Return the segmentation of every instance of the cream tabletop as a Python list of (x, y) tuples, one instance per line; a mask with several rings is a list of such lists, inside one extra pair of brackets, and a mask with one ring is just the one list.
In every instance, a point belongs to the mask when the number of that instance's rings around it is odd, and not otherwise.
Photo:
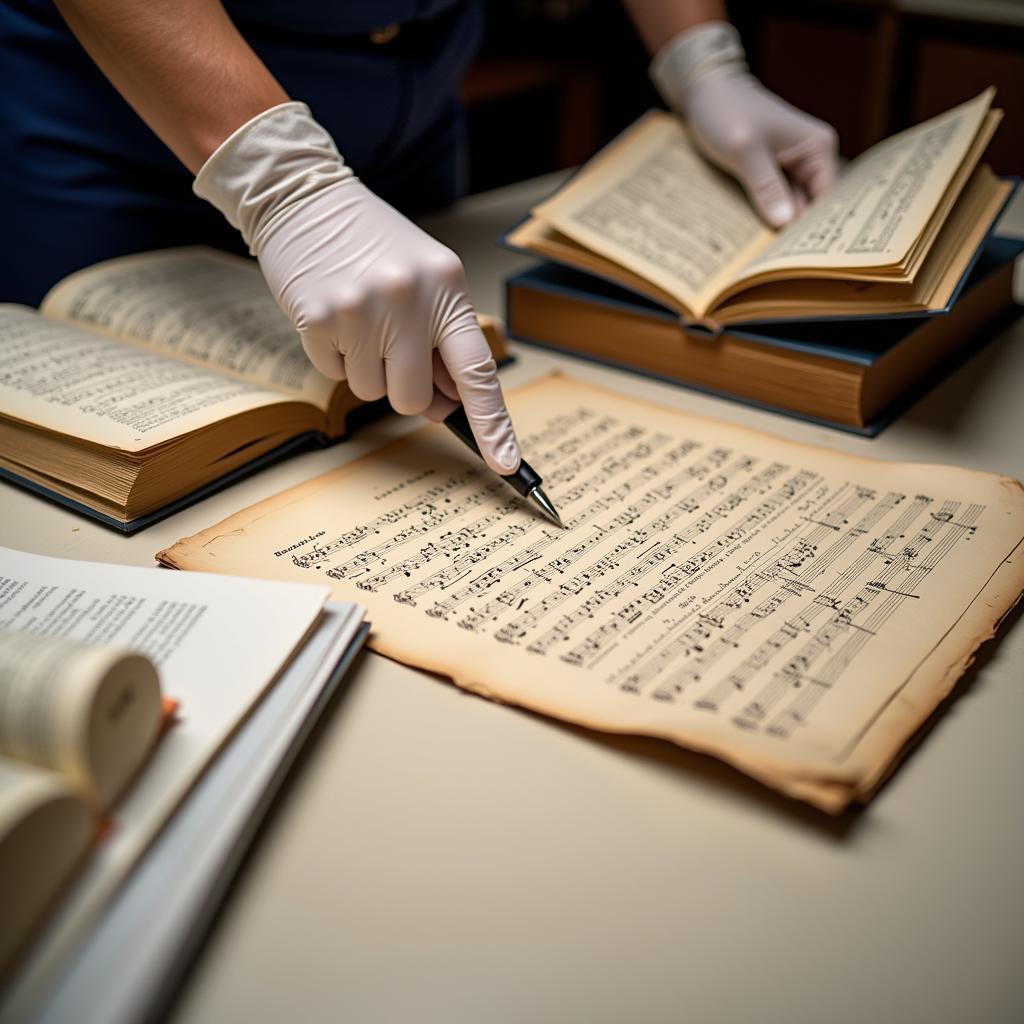
[[(1019, 953), (1024, 943), (1024, 633), (1017, 611), (979, 655), (952, 704), (869, 807), (834, 821), (785, 801), (714, 762), (651, 742), (603, 737), (484, 701), (441, 680), (366, 653), (279, 798), (175, 1006), (175, 1021), (513, 1022), (522, 1021), (996, 1022), (1024, 1020), (1024, 982)], [(626, 393), (792, 438), (888, 459), (947, 462), (1024, 478), (1024, 324), (1021, 320), (872, 441), (520, 345), (502, 377), (508, 389), (557, 367)], [(129, 539), (15, 488), (0, 483), (0, 544), (67, 557), (151, 566), (155, 551), (262, 498), (356, 457), (416, 425), (394, 417), (377, 422), (343, 445), (289, 459)], [(497, 248), (494, 238), (555, 184), (551, 177), (475, 197), (425, 225), (463, 255), (478, 309), (500, 314), (502, 278), (528, 261)], [(1015, 204), (1003, 230), (1024, 230), (1024, 203)]]

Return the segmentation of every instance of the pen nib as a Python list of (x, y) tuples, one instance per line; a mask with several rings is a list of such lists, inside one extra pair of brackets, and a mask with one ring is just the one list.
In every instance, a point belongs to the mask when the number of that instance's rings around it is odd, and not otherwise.
[(528, 493), (527, 497), (533, 500), (538, 507), (561, 529), (566, 529), (553, 504), (539, 486), (534, 488)]

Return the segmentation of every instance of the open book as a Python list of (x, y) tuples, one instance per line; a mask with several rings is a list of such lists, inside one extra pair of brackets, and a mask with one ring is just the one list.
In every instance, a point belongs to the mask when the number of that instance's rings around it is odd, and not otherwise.
[(101, 819), (151, 750), (162, 719), (158, 672), (149, 658), (121, 647), (28, 632), (0, 630), (0, 904), (3, 908), (3, 925), (0, 929), (0, 974), (98, 830)]
[(872, 795), (909, 739), (950, 690), (977, 648), (1024, 591), (1024, 488), (1012, 479), (945, 466), (882, 462), (800, 444), (677, 412), (553, 375), (507, 396), (527, 458), (544, 472), (544, 485), (568, 528), (557, 530), (484, 469), (441, 427), (428, 427), (357, 461), (270, 498), (158, 554), (171, 567), (326, 582), (337, 596), (365, 601), (374, 624), (371, 647), (398, 660), (451, 677), (465, 689), (599, 730), (659, 737), (723, 759), (779, 790), (833, 812)]
[(926, 313), (945, 310), (1013, 187), (978, 162), (1002, 115), (990, 107), (995, 90), (989, 89), (977, 98), (877, 144), (848, 165), (833, 190), (810, 205), (792, 224), (775, 233), (757, 216), (738, 184), (702, 158), (678, 118), (663, 112), (651, 111), (615, 140), (506, 236), (509, 245), (608, 279), (655, 300), (689, 320), (713, 328), (741, 322)]
[[(310, 365), (294, 327), (277, 305), (254, 262), (203, 248), (180, 248), (118, 258), (69, 275), (49, 292), (39, 309), (0, 304), (0, 474), (124, 530), (140, 528), (215, 482), (223, 483), (305, 439), (336, 440), (346, 432), (346, 417), (359, 404), (345, 384), (327, 379)], [(498, 360), (505, 352), (493, 323), (481, 323)]]
[[(291, 699), (309, 704), (359, 637), (362, 608), (345, 603), (326, 616), (327, 588), (210, 576), (200, 577), (132, 567), (58, 559), (0, 548), (0, 630), (0, 689), (0, 970), (18, 956), (17, 970), (0, 995), (0, 1017), (26, 1020), (32, 1015), (9, 1011), (7, 995), (34, 980), (46, 987), (56, 964), (65, 960), (212, 763), (281, 678), (291, 678)], [(156, 669), (164, 692), (181, 707), (159, 742), (153, 743), (162, 719)], [(53, 903), (44, 929), (39, 916)], [(173, 899), (174, 892), (162, 892), (157, 899)], [(75, 879), (61, 885), (75, 868)], [(269, 751), (278, 741), (267, 737)]]

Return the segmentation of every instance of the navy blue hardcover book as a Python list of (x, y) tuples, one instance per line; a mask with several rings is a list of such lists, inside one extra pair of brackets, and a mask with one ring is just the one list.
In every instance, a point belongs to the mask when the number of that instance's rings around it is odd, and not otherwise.
[(781, 321), (736, 325), (715, 336), (683, 323), (674, 312), (645, 297), (600, 278), (554, 263), (543, 263), (506, 279), (506, 320), (509, 334), (517, 340), (572, 354), (839, 429), (873, 437), (899, 413), (988, 340), (996, 330), (1019, 312), (1012, 299), (1013, 262), (1024, 250), (1024, 241), (992, 235), (978, 251), (949, 308), (939, 315)]

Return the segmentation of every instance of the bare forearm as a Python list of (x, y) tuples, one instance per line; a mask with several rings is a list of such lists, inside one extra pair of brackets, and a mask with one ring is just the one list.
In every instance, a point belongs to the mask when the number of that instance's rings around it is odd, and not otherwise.
[(230, 21), (219, 0), (174, 0), (171, 4), (149, 0), (56, 0), (57, 6), (77, 38), (110, 81), (150, 127), (194, 174), (227, 135), (264, 110), (288, 100), (288, 96)]
[(718, 20), (728, 20), (723, 0), (623, 0), (623, 4), (633, 21), (649, 53), (654, 54), (666, 43), (679, 34), (704, 22)]

